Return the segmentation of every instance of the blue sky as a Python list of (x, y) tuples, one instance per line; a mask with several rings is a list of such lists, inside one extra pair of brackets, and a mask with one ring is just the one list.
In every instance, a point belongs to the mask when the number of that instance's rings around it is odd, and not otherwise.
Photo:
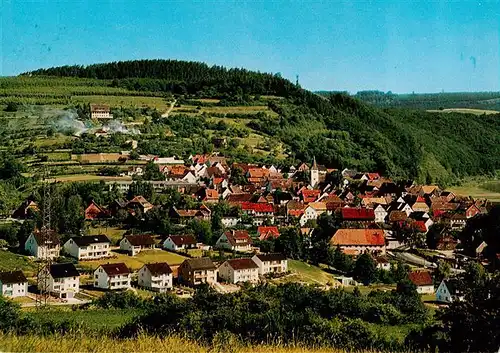
[(69, 64), (83, 64), (145, 58), (167, 58), (189, 60), (277, 73), (294, 80), (297, 73), (302, 87), (314, 90), (347, 90), (351, 92), (369, 89), (398, 92), (483, 91), (500, 91), (500, 1), (332, 1), (145, 1), (22, 1), (0, 0), (1, 37), (0, 48), (0, 75), (14, 75), (31, 69)]

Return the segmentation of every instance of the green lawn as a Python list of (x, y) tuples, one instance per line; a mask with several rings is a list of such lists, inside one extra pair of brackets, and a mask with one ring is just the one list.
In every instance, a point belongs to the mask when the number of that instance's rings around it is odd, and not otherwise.
[(324, 285), (329, 283), (332, 284), (337, 282), (332, 275), (326, 272), (319, 267), (312, 265), (306, 263), (301, 261), (295, 260), (288, 260), (288, 270), (293, 274), (291, 275), (277, 280), (277, 282), (301, 282), (311, 284), (317, 284)]
[(478, 181), (471, 180), (459, 186), (450, 187), (448, 190), (456, 194), (466, 196), (471, 196), (477, 199), (487, 199), (494, 202), (500, 202), (500, 191), (495, 191), (500, 189), (500, 180), (494, 180), (486, 181), (476, 180)]
[(118, 263), (123, 262), (131, 269), (135, 271), (140, 269), (145, 263), (166, 262), (169, 264), (181, 264), (186, 258), (186, 257), (173, 253), (162, 250), (150, 250), (148, 251), (144, 251), (135, 256), (129, 256), (112, 250), (113, 258), (96, 260), (94, 261), (83, 261), (78, 264), (83, 268), (95, 270), (100, 264), (113, 263)]
[(441, 112), (448, 113), (446, 112), (462, 113), (466, 113), (470, 114), (481, 115), (485, 114), (488, 115), (492, 114), (496, 114), (500, 113), (498, 111), (490, 110), (475, 109), (463, 108), (447, 108), (449, 109), (437, 110), (427, 110), (430, 112)]
[(73, 311), (68, 308), (51, 308), (43, 310), (35, 311), (26, 314), (33, 317), (38, 321), (42, 323), (57, 322), (62, 322), (67, 320), (79, 323), (82, 323), (92, 329), (114, 329), (130, 321), (135, 315), (139, 314), (139, 310), (135, 309), (105, 309), (79, 310)]
[(11, 252), (3, 250), (0, 250), (0, 270), (3, 271), (22, 270), (27, 277), (31, 276), (35, 274), (36, 270), (36, 264), (26, 256), (15, 254)]
[(98, 226), (96, 227), (89, 227), (88, 230), (89, 235), (95, 235), (102, 234), (106, 235), (113, 245), (118, 245), (123, 236), (126, 231), (125, 229), (122, 229), (118, 227)]
[(103, 181), (126, 180), (132, 180), (131, 177), (106, 176), (95, 175), (89, 174), (76, 174), (72, 175), (60, 175), (53, 177), (55, 178), (50, 179), (50, 181), (59, 182), (67, 182), (88, 181), (99, 181), (103, 180)]

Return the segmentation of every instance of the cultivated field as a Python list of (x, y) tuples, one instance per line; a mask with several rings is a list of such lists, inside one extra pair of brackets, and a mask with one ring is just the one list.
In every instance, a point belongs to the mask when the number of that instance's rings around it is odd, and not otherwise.
[(477, 115), (482, 115), (484, 114), (488, 115), (493, 114), (500, 114), (500, 112), (499, 111), (491, 110), (473, 109), (465, 108), (447, 108), (449, 109), (437, 110), (427, 110), (430, 112), (440, 112), (449, 113), (449, 112), (474, 114)]
[(498, 203), (500, 202), (500, 180), (494, 180), (490, 181), (469, 181), (459, 186), (450, 187), (449, 190), (459, 195), (466, 196), (470, 196), (476, 199), (487, 199), (493, 202)]

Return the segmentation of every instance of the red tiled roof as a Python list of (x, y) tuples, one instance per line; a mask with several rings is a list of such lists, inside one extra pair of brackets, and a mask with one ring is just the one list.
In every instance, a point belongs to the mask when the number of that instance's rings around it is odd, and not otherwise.
[(408, 274), (409, 280), (417, 286), (425, 286), (432, 285), (433, 283), (432, 278), (429, 271), (413, 271)]
[(242, 246), (250, 244), (252, 244), (252, 240), (247, 231), (244, 231), (240, 230), (236, 231), (232, 230), (234, 231), (227, 231), (225, 232), (226, 238), (227, 238), (229, 243), (234, 246)]
[(169, 237), (173, 243), (177, 246), (185, 245), (189, 245), (196, 244), (196, 239), (191, 235), (170, 235)]
[(375, 218), (374, 210), (372, 209), (356, 208), (342, 208), (341, 210), (342, 218), (345, 220), (374, 220)]
[(318, 198), (320, 194), (320, 190), (312, 190), (306, 189), (302, 191), (302, 196), (304, 200), (305, 203), (313, 202)]
[(383, 230), (375, 229), (338, 229), (330, 240), (330, 244), (343, 246), (352, 245), (380, 246), (385, 246), (385, 238)]
[(263, 240), (267, 239), (271, 237), (277, 238), (280, 234), (278, 228), (275, 226), (259, 226), (257, 229), (257, 235), (259, 235), (259, 240)]
[(227, 261), (231, 267), (235, 270), (247, 269), (258, 268), (257, 264), (250, 258), (243, 258), (239, 259), (233, 259), (227, 260)]
[(259, 212), (261, 213), (263, 212), (272, 213), (274, 212), (274, 208), (272, 204), (266, 203), (265, 203), (244, 202), (241, 204), (242, 210), (251, 210), (255, 212)]
[(113, 264), (104, 264), (100, 265), (107, 274), (111, 276), (123, 274), (127, 274), (131, 273), (127, 266), (123, 263), (115, 263)]

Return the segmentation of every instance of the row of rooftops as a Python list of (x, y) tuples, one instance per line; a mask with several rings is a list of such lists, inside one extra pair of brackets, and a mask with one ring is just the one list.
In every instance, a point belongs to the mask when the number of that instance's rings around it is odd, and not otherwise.
[[(78, 277), (81, 275), (73, 263), (58, 263), (49, 265), (49, 272), (52, 278), (56, 279), (74, 277)], [(184, 261), (191, 270), (215, 270), (217, 267), (210, 258), (203, 257), (201, 258), (191, 258)], [(102, 268), (109, 276), (126, 275), (132, 272), (124, 263), (108, 263), (99, 265), (98, 269)], [(17, 271), (0, 272), (0, 282), (6, 284), (23, 283), (28, 281), (22, 271), (16, 270)], [(153, 275), (168, 274), (173, 273), (172, 269), (168, 264), (164, 263), (149, 263), (144, 265)], [(251, 258), (242, 258), (240, 259), (233, 259), (227, 260), (233, 269), (238, 270), (238, 269), (257, 268), (257, 266)], [(276, 253), (260, 254), (255, 255), (261, 262), (276, 261), (283, 261), (287, 259), (284, 255)]]

